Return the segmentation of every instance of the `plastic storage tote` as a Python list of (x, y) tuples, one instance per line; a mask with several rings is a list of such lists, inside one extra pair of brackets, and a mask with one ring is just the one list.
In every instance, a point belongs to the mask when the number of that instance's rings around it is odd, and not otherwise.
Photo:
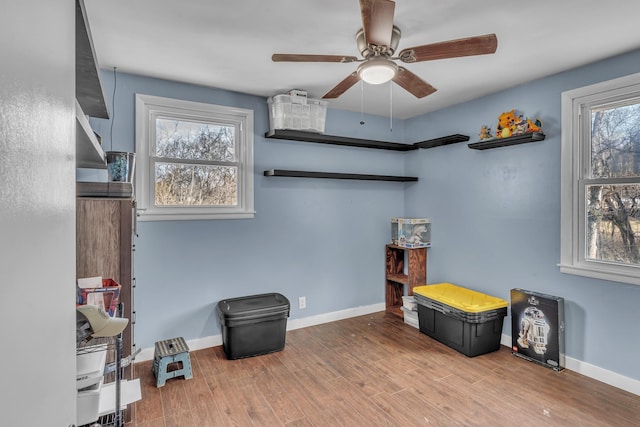
[(508, 301), (448, 283), (441, 283), (417, 287), (413, 289), (418, 308), (418, 314), (419, 328), (421, 332), (470, 357), (498, 350), (500, 345), (503, 322), (507, 312)]
[(284, 348), (286, 335), (286, 325), (290, 310), (289, 300), (283, 295), (276, 293), (271, 293), (221, 300), (216, 307), (222, 330), (223, 348), (228, 359), (236, 359), (260, 355), (280, 351)]
[(313, 99), (307, 98), (306, 93), (297, 91), (293, 91), (289, 94), (284, 94), (276, 95), (268, 99), (270, 118), (270, 134), (279, 129), (288, 129), (324, 133), (326, 120), (327, 101)]

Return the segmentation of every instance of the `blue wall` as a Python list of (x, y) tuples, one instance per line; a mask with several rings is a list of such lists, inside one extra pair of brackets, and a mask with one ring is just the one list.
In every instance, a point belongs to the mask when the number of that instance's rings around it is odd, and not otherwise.
[[(139, 222), (135, 256), (136, 297), (136, 344), (142, 348), (152, 347), (155, 341), (175, 336), (192, 339), (221, 334), (214, 306), (222, 298), (267, 292), (281, 292), (292, 301), (292, 319), (384, 302), (384, 246), (389, 240), (391, 216), (425, 216), (433, 219), (433, 248), (429, 250), (428, 282), (448, 281), (507, 299), (511, 288), (519, 287), (562, 296), (566, 299), (567, 356), (640, 380), (636, 361), (640, 346), (635, 329), (640, 287), (561, 274), (558, 269), (560, 237), (560, 91), (640, 71), (639, 51), (531, 83), (491, 96), (406, 121), (394, 120), (392, 133), (387, 118), (365, 116), (366, 125), (360, 126), (360, 114), (328, 110), (326, 133), (399, 142), (413, 142), (455, 133), (469, 134), (473, 143), (482, 124), (494, 126), (498, 114), (513, 108), (543, 120), (546, 141), (485, 151), (469, 150), (465, 143), (403, 153), (263, 139), (269, 125), (266, 99), (243, 94), (118, 73), (113, 144), (113, 150), (134, 150), (134, 94), (138, 93), (253, 109), (255, 113), (255, 220), (237, 220)], [(273, 168), (419, 176), (420, 182), (411, 184), (263, 177), (262, 171)], [(105, 146), (109, 148), (109, 121), (92, 120)], [(109, 103), (113, 88), (113, 72), (103, 71), (103, 82)], [(297, 310), (298, 296), (307, 296), (307, 310)], [(509, 317), (503, 331), (510, 335)]]
[[(221, 334), (214, 307), (223, 298), (279, 291), (291, 300), (291, 319), (299, 318), (384, 302), (384, 247), (390, 238), (390, 218), (402, 215), (404, 208), (404, 188), (413, 184), (387, 182), (263, 177), (263, 171), (271, 168), (394, 175), (404, 175), (404, 153), (290, 141), (268, 140), (263, 137), (269, 126), (266, 99), (213, 89), (118, 73), (117, 82), (113, 143), (111, 148), (109, 135), (110, 121), (92, 120), (93, 129), (103, 136), (103, 146), (117, 150), (133, 151), (135, 145), (134, 100), (137, 93), (254, 109), (255, 219), (249, 220), (176, 221), (139, 222), (135, 256), (135, 272), (136, 344), (142, 348), (150, 348), (158, 340), (182, 335), (187, 340)], [(360, 125), (360, 115), (328, 110), (326, 133), (403, 142), (402, 123), (390, 133), (388, 118), (365, 116), (365, 126)], [(105, 70), (102, 74), (106, 97), (110, 103), (113, 91), (113, 73)], [(308, 308), (298, 311), (298, 296), (306, 296)]]
[[(406, 174), (418, 176), (420, 181), (405, 191), (405, 214), (409, 216), (427, 215), (433, 222), (433, 247), (429, 252), (429, 283), (447, 281), (507, 299), (511, 288), (518, 287), (565, 297), (566, 354), (571, 357), (640, 380), (637, 358), (640, 348), (637, 331), (637, 313), (640, 302), (640, 287), (559, 273), (560, 249), (560, 205), (561, 91), (640, 72), (640, 50), (610, 60), (553, 76), (457, 106), (405, 121), (407, 141), (458, 132), (471, 136), (470, 142), (476, 142), (481, 125), (491, 125), (495, 131), (498, 114), (515, 108), (527, 116), (543, 120), (545, 141), (483, 151), (469, 149), (465, 143), (427, 150), (407, 157)], [(505, 334), (511, 334), (510, 318), (506, 318), (504, 329)]]

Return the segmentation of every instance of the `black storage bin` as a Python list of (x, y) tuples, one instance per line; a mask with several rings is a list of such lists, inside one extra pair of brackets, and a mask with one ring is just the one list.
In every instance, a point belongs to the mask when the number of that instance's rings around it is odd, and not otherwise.
[(223, 346), (227, 359), (236, 359), (266, 354), (282, 350), (285, 344), (287, 319), (290, 311), (290, 303), (286, 297), (277, 293), (270, 293), (222, 300), (218, 303), (217, 310), (222, 329)]
[(471, 357), (499, 350), (504, 317), (503, 316), (481, 323), (469, 323), (423, 305), (418, 304), (419, 331), (456, 350), (467, 356)]
[(442, 283), (417, 287), (413, 289), (418, 308), (419, 331), (470, 357), (499, 350), (504, 317), (507, 313), (507, 301), (448, 283)]

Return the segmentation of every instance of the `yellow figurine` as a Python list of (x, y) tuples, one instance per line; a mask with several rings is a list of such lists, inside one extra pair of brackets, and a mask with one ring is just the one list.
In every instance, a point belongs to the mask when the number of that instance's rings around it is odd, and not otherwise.
[(488, 139), (492, 139), (494, 138), (491, 132), (491, 128), (485, 125), (484, 124), (481, 128), (479, 135), (481, 141), (482, 140)]
[(508, 112), (504, 112), (500, 115), (499, 115), (497, 128), (496, 133), (496, 138), (503, 138), (511, 136), (516, 128), (517, 118), (515, 114), (515, 109)]

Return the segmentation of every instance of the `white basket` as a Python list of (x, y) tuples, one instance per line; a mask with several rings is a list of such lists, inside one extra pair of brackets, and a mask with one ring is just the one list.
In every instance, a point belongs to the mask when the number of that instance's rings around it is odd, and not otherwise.
[(99, 416), (99, 405), (102, 386), (102, 377), (99, 382), (88, 388), (78, 391), (77, 396), (77, 406), (76, 421), (77, 425), (82, 425), (91, 423), (97, 420)]
[(403, 307), (407, 308), (408, 310), (417, 311), (417, 303), (414, 297), (415, 296), (402, 296), (403, 302)]
[(323, 133), (325, 128), (327, 102), (308, 98), (300, 93), (292, 91), (290, 95), (284, 94), (280, 95), (276, 95), (268, 99), (270, 118), (270, 130), (272, 134), (275, 129), (284, 129), (299, 130)]
[(415, 328), (419, 329), (419, 323), (418, 312), (416, 311), (410, 310), (405, 307), (401, 307), (401, 308), (404, 313), (404, 323), (409, 325)]

